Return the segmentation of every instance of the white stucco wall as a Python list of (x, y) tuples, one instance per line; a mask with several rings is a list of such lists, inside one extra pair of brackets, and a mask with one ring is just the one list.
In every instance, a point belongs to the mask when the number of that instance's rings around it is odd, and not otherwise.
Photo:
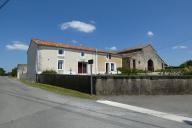
[[(70, 49), (61, 48), (51, 47), (44, 46), (40, 46), (39, 49), (38, 56), (39, 60), (38, 69), (39, 72), (42, 72), (46, 70), (53, 70), (59, 73), (64, 74), (68, 74), (72, 73), (73, 74), (77, 74), (78, 72), (78, 62), (81, 61), (88, 62), (88, 60), (92, 59), (94, 60), (93, 69), (93, 73), (95, 74), (97, 70), (96, 61), (96, 57), (95, 52), (90, 52), (84, 51), (85, 55), (85, 57), (83, 58), (80, 56), (82, 51)], [(64, 70), (58, 70), (58, 61), (59, 59), (64, 60)], [(64, 51), (64, 56), (60, 56), (58, 55), (58, 51), (59, 49), (63, 49)], [(87, 67), (88, 75), (90, 72), (90, 65), (88, 65)]]
[(38, 47), (35, 43), (31, 42), (30, 46), (27, 52), (27, 78), (30, 80), (35, 80), (36, 73), (36, 69), (37, 57), (37, 49)]

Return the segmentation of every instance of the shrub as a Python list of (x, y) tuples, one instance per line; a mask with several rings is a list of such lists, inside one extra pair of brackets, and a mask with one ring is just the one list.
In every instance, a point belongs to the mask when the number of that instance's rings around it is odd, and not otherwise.
[(2, 68), (0, 68), (0, 76), (4, 76), (5, 74), (5, 70)]
[(16, 77), (17, 75), (17, 68), (15, 68), (17, 67), (13, 68), (11, 72), (11, 76)]
[(53, 70), (46, 70), (41, 73), (43, 74), (57, 74), (57, 72)]
[(136, 75), (140, 73), (147, 73), (145, 71), (136, 69), (122, 68), (120, 68), (116, 69), (122, 73), (120, 74), (127, 75)]
[(189, 60), (185, 62), (180, 65), (181, 68), (189, 67), (192, 66), (192, 60)]
[(169, 75), (181, 75), (183, 71), (183, 69), (182, 68), (174, 67), (166, 67), (168, 68), (157, 70), (157, 71), (164, 74)]

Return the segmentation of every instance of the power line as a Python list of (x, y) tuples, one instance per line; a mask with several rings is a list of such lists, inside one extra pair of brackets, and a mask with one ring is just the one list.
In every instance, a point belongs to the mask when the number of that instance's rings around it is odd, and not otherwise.
[(0, 3), (0, 10), (7, 4), (10, 0), (1, 0)]

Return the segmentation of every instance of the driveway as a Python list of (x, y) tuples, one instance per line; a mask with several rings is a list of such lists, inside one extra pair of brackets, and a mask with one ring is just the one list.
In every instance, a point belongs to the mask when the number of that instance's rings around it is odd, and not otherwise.
[(184, 123), (180, 123), (152, 116), (114, 107), (95, 102), (94, 100), (88, 100), (71, 97), (58, 95), (45, 91), (39, 89), (26, 86), (16, 80), (10, 79), (6, 77), (0, 77), (0, 128), (66, 128), (128, 128), (191, 128), (191, 125)]

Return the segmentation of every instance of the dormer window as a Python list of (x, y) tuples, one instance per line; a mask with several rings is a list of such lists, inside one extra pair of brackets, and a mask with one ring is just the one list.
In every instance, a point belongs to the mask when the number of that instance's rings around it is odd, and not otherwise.
[(60, 56), (64, 56), (64, 50), (63, 49), (59, 49), (58, 52), (59, 57)]
[(111, 59), (111, 54), (109, 52), (106, 57), (107, 59)]

